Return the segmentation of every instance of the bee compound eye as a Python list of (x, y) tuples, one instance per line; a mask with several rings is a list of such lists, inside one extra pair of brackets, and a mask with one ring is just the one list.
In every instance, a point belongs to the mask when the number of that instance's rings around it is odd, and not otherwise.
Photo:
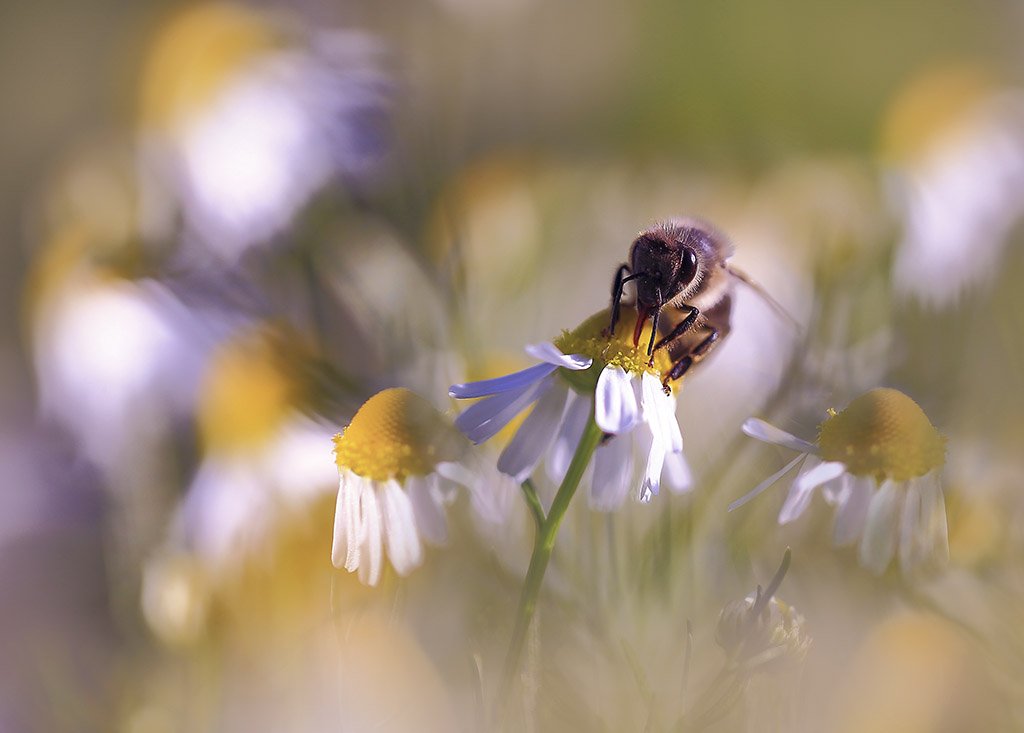
[(679, 272), (679, 278), (682, 283), (687, 284), (691, 282), (695, 277), (697, 273), (697, 258), (695, 252), (688, 247), (684, 247), (682, 253), (681, 264)]

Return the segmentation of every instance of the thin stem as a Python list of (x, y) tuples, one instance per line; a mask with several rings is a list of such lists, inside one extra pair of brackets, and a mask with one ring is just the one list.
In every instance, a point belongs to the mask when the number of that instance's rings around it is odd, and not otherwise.
[(522, 482), (521, 487), (524, 497), (533, 517), (535, 521), (537, 534), (539, 534), (543, 527), (545, 520), (545, 515), (544, 510), (538, 495), (531, 479), (528, 478)]
[(592, 411), (572, 460), (546, 517), (539, 525), (529, 566), (520, 596), (515, 624), (506, 657), (498, 693), (497, 720), (500, 724), (519, 668), (524, 642), (536, 609), (537, 602), (545, 573), (552, 553), (559, 528), (582, 477), (602, 437), (602, 432), (597, 425)]

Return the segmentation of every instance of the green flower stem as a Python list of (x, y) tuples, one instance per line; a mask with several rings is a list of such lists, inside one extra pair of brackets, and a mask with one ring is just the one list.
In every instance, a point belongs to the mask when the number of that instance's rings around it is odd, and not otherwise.
[(542, 531), (545, 520), (545, 516), (544, 509), (531, 479), (527, 479), (521, 483), (522, 492), (536, 524), (536, 531), (538, 534)]
[(546, 519), (539, 523), (529, 567), (520, 596), (515, 625), (506, 657), (498, 697), (497, 716), (499, 723), (504, 715), (504, 709), (519, 669), (524, 643), (536, 609), (537, 602), (545, 573), (554, 547), (558, 531), (580, 482), (581, 478), (602, 438), (602, 432), (597, 425), (592, 411), (567, 472), (558, 490)]

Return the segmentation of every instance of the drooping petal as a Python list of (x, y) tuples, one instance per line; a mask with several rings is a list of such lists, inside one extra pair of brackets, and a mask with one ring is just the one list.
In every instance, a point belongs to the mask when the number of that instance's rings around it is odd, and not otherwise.
[[(674, 400), (664, 394), (660, 381), (653, 374), (645, 373), (641, 376), (640, 393), (640, 403), (643, 419), (650, 430), (654, 442), (661, 445), (664, 451), (674, 451), (681, 450), (682, 443), (674, 413)], [(671, 416), (667, 413), (671, 409)], [(671, 408), (666, 406), (671, 403)], [(669, 403), (664, 402), (669, 399)]]
[(902, 571), (908, 573), (923, 564), (931, 562), (940, 564), (948, 560), (948, 537), (944, 504), (937, 476), (933, 473), (913, 479), (905, 483), (906, 498), (900, 520), (900, 536), (899, 557)]
[(948, 532), (946, 510), (939, 477), (933, 472), (917, 480), (922, 500), (921, 519), (925, 528), (926, 545), (928, 556), (938, 563), (944, 563), (948, 561), (949, 557)]
[(332, 549), (332, 564), (338, 568), (358, 567), (361, 524), (359, 517), (359, 491), (355, 483), (363, 481), (344, 470), (340, 476), (335, 516)]
[(479, 444), (489, 439), (499, 432), (503, 427), (536, 398), (538, 392), (547, 386), (549, 377), (539, 382), (535, 382), (517, 390), (513, 390), (489, 397), (470, 406), (455, 419), (455, 426), (474, 443)]
[(895, 483), (887, 479), (875, 494), (870, 503), (859, 550), (859, 558), (862, 565), (876, 574), (881, 574), (885, 570), (893, 556), (896, 545), (901, 499)]
[(406, 489), (411, 503), (419, 535), (432, 544), (441, 544), (445, 542), (447, 537), (447, 524), (438, 476), (434, 473), (424, 477), (410, 477), (406, 483)]
[(380, 495), (380, 502), (384, 540), (389, 558), (398, 575), (406, 575), (422, 562), (422, 548), (410, 499), (395, 479), (384, 483)]
[(556, 484), (560, 484), (567, 471), (584, 430), (592, 408), (591, 400), (572, 391), (562, 424), (546, 462), (547, 471), (550, 479)]
[(557, 367), (547, 363), (535, 365), (523, 370), (497, 378), (453, 385), (449, 389), (449, 396), (460, 399), (484, 397), (501, 394), (512, 391), (518, 392), (543, 379), (554, 371)]
[(540, 396), (536, 404), (506, 448), (502, 451), (497, 464), (498, 470), (514, 478), (520, 483), (531, 475), (539, 462), (545, 450), (550, 446), (562, 423), (562, 419), (569, 396), (569, 389), (559, 380), (552, 380), (551, 386)]
[(649, 432), (649, 438), (642, 434), (647, 431), (640, 430), (638, 438), (644, 443), (649, 445), (647, 452), (647, 461), (639, 492), (639, 498), (642, 503), (648, 503), (653, 496), (658, 494), (660, 489), (660, 483), (666, 452), (665, 447), (653, 433)]
[(874, 479), (867, 477), (859, 477), (847, 474), (842, 477), (844, 486), (840, 494), (839, 503), (836, 513), (833, 535), (833, 543), (837, 546), (844, 546), (854, 543), (862, 533), (867, 516), (868, 509), (874, 492)]
[(899, 523), (898, 556), (901, 570), (905, 573), (909, 573), (924, 559), (921, 544), (920, 522), (921, 514), (921, 493), (905, 486), (902, 511), (900, 512)]
[[(360, 556), (357, 560), (360, 581), (368, 585), (376, 585), (380, 579), (382, 564), (382, 539), (381, 516), (376, 494), (376, 490), (370, 481), (363, 481), (360, 496), (360, 512), (363, 529), (363, 536)], [(357, 567), (346, 564), (346, 569), (353, 571)]]
[(616, 436), (632, 429), (639, 418), (639, 408), (632, 384), (633, 379), (630, 374), (620, 367), (609, 365), (603, 369), (598, 379), (595, 395), (595, 420), (602, 431)]
[(691, 491), (693, 487), (693, 480), (692, 473), (683, 453), (670, 453), (666, 455), (663, 473), (663, 478), (670, 490), (676, 493), (685, 493)]
[(800, 454), (778, 471), (757, 485), (754, 489), (738, 499), (733, 501), (728, 507), (728, 511), (732, 511), (748, 502), (767, 489), (779, 481), (784, 475), (788, 473), (800, 462), (807, 458), (807, 454)]
[(578, 354), (567, 355), (563, 353), (549, 341), (526, 346), (525, 351), (531, 356), (548, 364), (572, 370), (584, 370), (590, 367), (594, 361), (589, 357)]
[(597, 511), (612, 511), (621, 506), (633, 482), (633, 447), (628, 437), (624, 436), (613, 439), (596, 450), (594, 458), (594, 472), (591, 484), (590, 499), (590, 507)]
[(743, 423), (742, 431), (747, 435), (761, 441), (793, 449), (802, 453), (814, 454), (816, 450), (814, 445), (772, 425), (758, 418), (749, 418)]
[(809, 467), (810, 458), (803, 471), (797, 476), (778, 517), (779, 524), (785, 524), (794, 520), (803, 513), (812, 498), (814, 490), (827, 482), (840, 476), (847, 469), (844, 464), (837, 462), (821, 462)]

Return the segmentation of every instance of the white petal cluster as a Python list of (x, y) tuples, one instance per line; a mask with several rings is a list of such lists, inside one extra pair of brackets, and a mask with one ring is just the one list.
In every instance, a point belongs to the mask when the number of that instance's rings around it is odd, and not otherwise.
[(527, 347), (526, 352), (542, 363), (500, 378), (452, 386), (449, 395), (459, 399), (484, 398), (457, 417), (455, 425), (476, 444), (490, 439), (522, 411), (532, 404), (533, 408), (499, 458), (498, 469), (520, 482), (531, 476), (544, 457), (551, 480), (558, 482), (564, 477), (591, 412), (602, 431), (613, 438), (599, 446), (594, 456), (590, 498), (592, 508), (605, 511), (620, 507), (634, 481), (634, 461), (638, 455), (646, 460), (638, 490), (639, 499), (646, 502), (659, 491), (663, 476), (672, 490), (685, 491), (691, 487), (691, 476), (682, 453), (682, 438), (675, 415), (676, 398), (665, 393), (658, 378), (652, 374), (633, 375), (611, 364), (602, 369), (593, 395), (578, 393), (557, 375), (558, 370), (580, 371), (592, 368), (593, 360), (580, 354), (564, 354), (550, 342)]
[(852, 545), (859, 540), (859, 560), (862, 565), (877, 574), (883, 573), (897, 553), (902, 571), (909, 572), (931, 560), (948, 558), (948, 543), (945, 507), (937, 471), (905, 481), (886, 479), (880, 482), (872, 477), (853, 475), (842, 462), (821, 460), (817, 446), (756, 418), (744, 422), (743, 431), (749, 436), (765, 442), (799, 451), (799, 455), (744, 496), (731, 504), (729, 510), (736, 509), (773, 485), (799, 465), (799, 469), (778, 516), (779, 524), (790, 523), (802, 515), (809, 505), (816, 490), (821, 488), (826, 501), (836, 507), (833, 541), (836, 546)]

